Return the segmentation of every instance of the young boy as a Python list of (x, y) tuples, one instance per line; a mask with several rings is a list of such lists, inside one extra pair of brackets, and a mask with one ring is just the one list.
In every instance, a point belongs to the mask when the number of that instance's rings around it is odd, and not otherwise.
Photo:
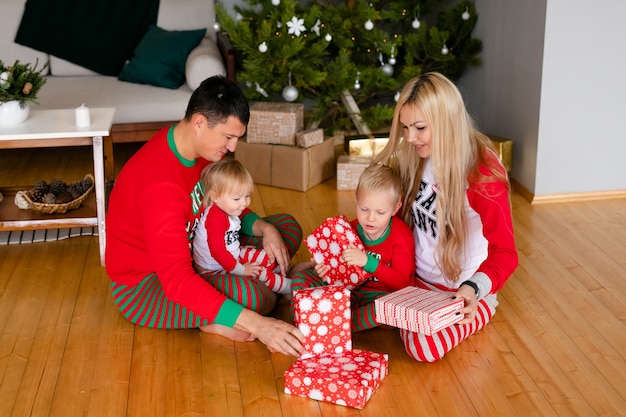
[(270, 290), (283, 294), (290, 294), (291, 281), (274, 270), (277, 265), (270, 263), (264, 250), (248, 246), (240, 246), (239, 233), (241, 226), (240, 216), (250, 203), (250, 195), (253, 189), (253, 178), (238, 160), (224, 159), (207, 166), (202, 173), (201, 180), (204, 191), (203, 206), (204, 210), (194, 236), (193, 247), (194, 266), (199, 273), (210, 271), (222, 271), (255, 278), (267, 285)]
[[(399, 175), (389, 166), (378, 164), (369, 167), (361, 174), (355, 195), (357, 218), (350, 222), (365, 246), (365, 251), (352, 247), (345, 249), (340, 257), (349, 265), (361, 266), (369, 275), (367, 281), (351, 291), (352, 331), (359, 331), (377, 327), (375, 319), (375, 299), (392, 292), (414, 284), (415, 261), (414, 256), (414, 243), (412, 231), (401, 219), (395, 216), (401, 206), (402, 186)], [(314, 266), (292, 275), (292, 291), (307, 288), (327, 285), (325, 278), (329, 268), (322, 264), (311, 264)]]

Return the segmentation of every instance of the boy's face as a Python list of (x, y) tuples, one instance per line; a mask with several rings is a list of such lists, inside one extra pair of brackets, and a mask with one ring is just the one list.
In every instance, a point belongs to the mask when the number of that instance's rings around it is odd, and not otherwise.
[(401, 205), (400, 201), (394, 198), (393, 192), (386, 190), (379, 190), (375, 191), (369, 190), (359, 190), (356, 196), (356, 210), (358, 222), (368, 238), (371, 240), (378, 240), (385, 232), (389, 224), (391, 218), (399, 209)]
[(245, 190), (239, 190), (238, 192), (234, 192), (231, 190), (218, 197), (211, 196), (213, 203), (228, 215), (238, 217), (250, 203), (250, 193)]

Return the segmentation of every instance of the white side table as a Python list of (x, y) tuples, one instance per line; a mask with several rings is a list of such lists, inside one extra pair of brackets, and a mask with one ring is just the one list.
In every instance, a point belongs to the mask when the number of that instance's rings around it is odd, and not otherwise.
[(81, 207), (63, 214), (44, 214), (28, 210), (21, 210), (15, 206), (13, 196), (6, 196), (0, 204), (0, 230), (29, 230), (51, 228), (62, 228), (92, 226), (98, 226), (100, 261), (104, 265), (106, 234), (105, 221), (106, 205), (103, 138), (110, 135), (113, 117), (115, 112), (115, 108), (90, 108), (91, 125), (87, 127), (76, 127), (74, 109), (46, 110), (32, 110), (26, 122), (15, 126), (0, 126), (0, 149), (19, 148), (36, 148), (92, 145), (93, 150), (95, 201), (95, 209), (92, 198), (88, 198)]

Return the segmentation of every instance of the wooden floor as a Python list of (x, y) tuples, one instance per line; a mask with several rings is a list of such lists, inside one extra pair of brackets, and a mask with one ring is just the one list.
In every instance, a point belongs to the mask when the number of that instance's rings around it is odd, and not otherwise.
[[(165, 331), (136, 327), (121, 317), (108, 292), (109, 279), (99, 263), (97, 237), (73, 238), (58, 242), (0, 246), (0, 417), (43, 416), (271, 416), (582, 416), (626, 416), (626, 200), (587, 202), (533, 206), (514, 193), (513, 207), (520, 266), (499, 295), (500, 305), (491, 324), (455, 349), (437, 364), (417, 364), (406, 356), (396, 330), (374, 330), (353, 335), (355, 347), (389, 354), (389, 374), (362, 411), (283, 394), (283, 374), (294, 358), (270, 353), (260, 342), (236, 343), (194, 330)], [(335, 190), (334, 178), (304, 193), (258, 186), (253, 196), (253, 208), (260, 214), (286, 211), (295, 215), (307, 233), (328, 217), (339, 213), (354, 217), (352, 192)], [(58, 175), (65, 179), (80, 179), (89, 168), (89, 149), (0, 152), (0, 176), (2, 185), (29, 184)], [(285, 318), (285, 302), (279, 304), (274, 315)], [(305, 249), (301, 248), (295, 261), (309, 259)]]

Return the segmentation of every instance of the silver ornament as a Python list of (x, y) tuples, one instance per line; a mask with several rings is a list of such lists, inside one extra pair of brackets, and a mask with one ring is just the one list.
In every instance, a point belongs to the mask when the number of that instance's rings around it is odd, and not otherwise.
[(266, 42), (262, 42), (258, 47), (258, 50), (262, 53), (266, 53), (268, 49)]
[(393, 66), (387, 63), (381, 66), (381, 69), (385, 75), (390, 76), (392, 76), (394, 71)]
[(295, 101), (298, 97), (299, 94), (298, 89), (291, 85), (288, 85), (283, 89), (282, 94), (283, 97), (286, 101), (291, 102)]
[(325, 35), (325, 39), (328, 43), (329, 42), (332, 40), (332, 35), (328, 34)]
[(415, 18), (412, 23), (412, 27), (415, 29), (419, 29), (419, 28), (421, 25), (420, 21), (416, 18)]
[(364, 26), (366, 30), (372, 30), (374, 27), (374, 23), (370, 20), (369, 19), (365, 22)]

